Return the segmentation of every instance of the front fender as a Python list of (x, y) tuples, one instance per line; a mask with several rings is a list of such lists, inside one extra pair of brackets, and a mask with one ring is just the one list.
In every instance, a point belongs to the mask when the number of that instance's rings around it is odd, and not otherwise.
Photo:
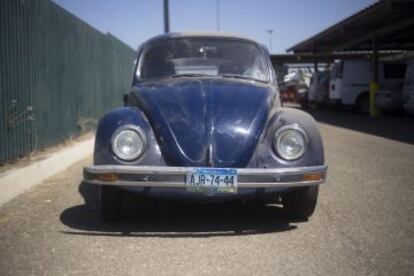
[[(324, 165), (324, 153), (322, 139), (315, 120), (308, 114), (300, 110), (289, 108), (279, 108), (272, 116), (268, 122), (257, 146), (254, 154), (246, 167), (251, 168), (278, 168), (301, 167)], [(132, 107), (122, 107), (114, 110), (105, 115), (100, 121), (98, 125), (95, 141), (94, 160), (94, 165), (106, 165), (110, 164), (121, 165), (140, 165), (167, 166), (162, 155), (151, 127), (143, 113), (138, 108)], [(112, 135), (117, 128), (125, 124), (130, 124), (138, 126), (146, 133), (147, 143), (147, 148), (142, 157), (137, 160), (130, 162), (126, 162), (119, 159), (114, 155), (111, 146)], [(280, 158), (274, 151), (272, 147), (273, 138), (276, 130), (283, 126), (289, 124), (295, 124), (302, 128), (307, 134), (309, 139), (307, 151), (303, 157), (297, 160), (291, 161), (287, 161)]]
[[(300, 167), (324, 165), (324, 152), (322, 138), (318, 129), (316, 121), (307, 113), (297, 109), (291, 108), (279, 108), (273, 115), (268, 122), (265, 132), (262, 135), (260, 142), (257, 147), (254, 155), (250, 161), (247, 167), (263, 168)], [(290, 124), (295, 124), (304, 130), (309, 138), (307, 150), (304, 156), (296, 160), (290, 161), (284, 160), (277, 155), (273, 149), (273, 141), (275, 132), (281, 127)]]
[[(113, 110), (106, 114), (100, 121), (97, 128), (95, 140), (94, 157), (94, 165), (106, 165), (110, 164), (121, 165), (163, 165), (164, 163), (153, 132), (145, 116), (138, 108), (132, 107), (121, 107)], [(111, 142), (112, 136), (116, 129), (124, 125), (132, 125), (140, 127), (146, 135), (147, 144), (145, 152), (139, 159), (129, 162), (124, 161), (116, 157), (112, 150)]]

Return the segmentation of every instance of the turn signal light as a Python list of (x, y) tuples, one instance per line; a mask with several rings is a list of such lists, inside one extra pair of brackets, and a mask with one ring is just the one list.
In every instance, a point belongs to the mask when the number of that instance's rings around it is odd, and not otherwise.
[(96, 176), (96, 179), (102, 181), (108, 182), (117, 181), (119, 178), (117, 174), (113, 173), (103, 173), (105, 174), (100, 174)]
[(306, 181), (318, 181), (323, 179), (323, 177), (322, 173), (312, 173), (310, 174), (306, 174), (303, 176), (303, 180)]

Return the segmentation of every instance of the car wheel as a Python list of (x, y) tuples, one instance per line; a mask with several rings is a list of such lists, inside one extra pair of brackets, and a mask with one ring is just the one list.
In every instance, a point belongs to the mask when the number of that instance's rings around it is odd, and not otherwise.
[(367, 114), (369, 113), (369, 95), (366, 91), (365, 93), (362, 93), (357, 99), (355, 106), (355, 110), (360, 113)]
[(103, 220), (108, 222), (119, 221), (122, 215), (122, 190), (116, 187), (110, 186), (100, 185), (100, 201), (101, 213)]
[(308, 187), (303, 187), (291, 190), (282, 195), (282, 199), (283, 209), (289, 216), (296, 219), (305, 220), (309, 218), (313, 213), (315, 209), (317, 201), (319, 190), (319, 186), (310, 186)]

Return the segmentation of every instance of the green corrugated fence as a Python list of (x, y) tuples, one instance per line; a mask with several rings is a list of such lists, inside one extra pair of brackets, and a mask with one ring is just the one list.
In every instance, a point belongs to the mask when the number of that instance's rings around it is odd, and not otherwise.
[(49, 0), (0, 0), (0, 163), (13, 159), (60, 142), (83, 131), (87, 128), (95, 125), (100, 116), (112, 108), (122, 105), (122, 95), (128, 91), (134, 56), (134, 50), (127, 46), (110, 34), (103, 34)]

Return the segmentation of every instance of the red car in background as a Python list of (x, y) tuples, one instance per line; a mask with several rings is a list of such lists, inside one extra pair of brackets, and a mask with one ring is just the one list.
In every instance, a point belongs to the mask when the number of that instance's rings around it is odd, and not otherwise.
[(303, 70), (297, 70), (286, 75), (282, 84), (280, 88), (280, 96), (282, 103), (293, 103), (298, 104), (302, 107), (305, 107), (307, 104), (309, 83), (310, 81), (310, 74), (302, 71)]

